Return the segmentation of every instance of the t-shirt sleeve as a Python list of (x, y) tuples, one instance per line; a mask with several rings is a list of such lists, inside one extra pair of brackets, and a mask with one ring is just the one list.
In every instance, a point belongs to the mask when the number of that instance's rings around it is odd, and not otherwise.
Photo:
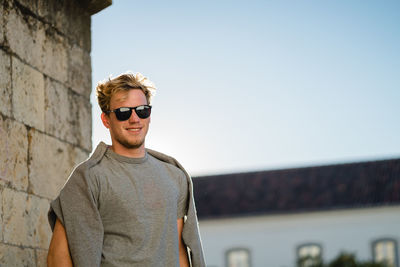
[(87, 169), (82, 165), (77, 168), (73, 172), (57, 198), (51, 202), (48, 217), (50, 225), (53, 231), (57, 217), (61, 221), (66, 231), (67, 238), (72, 260), (75, 266), (100, 266), (104, 232), (102, 223), (98, 208), (97, 202), (99, 190), (94, 181), (89, 177)]
[(178, 218), (177, 216), (178, 219), (183, 217), (187, 214), (188, 202), (188, 197), (189, 193), (188, 188), (188, 182), (185, 174), (181, 171), (180, 172), (180, 195), (178, 203), (178, 213), (177, 211)]

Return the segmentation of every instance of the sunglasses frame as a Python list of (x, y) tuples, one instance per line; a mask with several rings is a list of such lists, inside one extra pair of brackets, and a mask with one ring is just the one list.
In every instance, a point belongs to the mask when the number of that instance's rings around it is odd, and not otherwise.
[[(105, 112), (107, 114), (111, 114), (109, 113), (114, 112), (116, 116), (116, 118), (120, 121), (124, 121), (129, 120), (129, 119), (132, 115), (132, 110), (134, 110), (137, 116), (141, 119), (147, 119), (151, 114), (151, 110), (152, 106), (150, 105), (138, 105), (140, 106), (132, 107), (122, 107), (112, 110)], [(145, 108), (139, 110), (144, 110), (149, 109), (149, 115), (146, 117), (142, 117), (139, 115), (137, 110), (143, 107)], [(117, 112), (125, 113), (123, 112), (128, 112), (130, 113), (128, 117), (125, 119), (120, 119), (117, 114), (119, 113)], [(119, 110), (121, 109), (129, 109), (129, 112), (128, 110), (124, 111)]]

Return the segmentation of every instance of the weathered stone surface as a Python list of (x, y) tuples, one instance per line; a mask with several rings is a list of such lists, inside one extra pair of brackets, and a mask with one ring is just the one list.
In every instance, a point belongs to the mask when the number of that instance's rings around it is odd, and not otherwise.
[(3, 214), (3, 228), (4, 233), (3, 237), (5, 242), (16, 245), (21, 245), (23, 244), (28, 245), (32, 245), (32, 232), (31, 234), (28, 228), (26, 208), (28, 199), (28, 194), (12, 190), (4, 187), (2, 196)]
[(68, 14), (70, 18), (69, 20), (70, 24), (69, 29), (69, 36), (71, 36), (74, 43), (76, 43), (81, 47), (88, 52), (92, 51), (91, 50), (91, 18), (88, 14), (86, 10), (79, 7), (75, 6), (74, 10)]
[(26, 13), (36, 13), (37, 9), (37, 1), (35, 0), (16, 0), (18, 1), (14, 1), (14, 6), (21, 9), (24, 9)]
[(9, 13), (6, 20), (6, 36), (11, 50), (28, 63), (49, 76), (62, 82), (66, 82), (68, 78), (67, 46), (67, 40), (53, 29), (51, 25), (41, 23), (43, 22), (37, 20), (29, 14), (23, 13), (19, 8), (12, 8)]
[(3, 0), (0, 0), (0, 19), (1, 17), (0, 22), (0, 43), (1, 45), (4, 41), (4, 37), (3, 26), (4, 20), (2, 19), (4, 15), (3, 10), (4, 10), (3, 7)]
[(0, 266), (35, 266), (35, 257), (33, 249), (25, 248), (21, 248), (13, 246), (6, 245), (0, 243)]
[(90, 154), (85, 151), (77, 147), (74, 147), (72, 151), (72, 163), (73, 167), (75, 167), (79, 164), (81, 163), (88, 158), (89, 155)]
[(47, 256), (48, 250), (37, 249), (35, 250), (36, 256), (36, 267), (47, 267)]
[(0, 242), (3, 241), (3, 207), (2, 202), (3, 190), (3, 186), (0, 185)]
[(69, 93), (67, 88), (62, 84), (51, 79), (45, 77), (45, 132), (50, 134), (74, 144), (78, 144), (77, 136), (74, 132), (74, 127), (77, 128), (78, 126), (75, 121), (75, 117), (71, 115), (75, 113), (70, 111), (72, 106), (71, 101), (71, 97)]
[(66, 28), (67, 29), (68, 27), (68, 23), (69, 25), (68, 19), (65, 13), (66, 5), (71, 1), (54, 1), (42, 0), (38, 0), (38, 8), (37, 12), (38, 16), (42, 17), (45, 21), (49, 23), (65, 34), (67, 34)]
[(64, 37), (60, 35), (50, 27), (47, 27), (45, 37), (42, 48), (42, 60), (41, 69), (44, 73), (53, 78), (63, 83), (67, 82), (68, 76), (68, 68), (67, 47), (66, 45), (67, 41)]
[(90, 27), (91, 19), (86, 9), (82, 8), (78, 3), (81, 2), (65, 1), (58, 1), (38, 0), (38, 15), (44, 19), (44, 20), (52, 25), (59, 31), (70, 38), (72, 42), (78, 45), (86, 50), (90, 52), (91, 46), (91, 40)]
[(89, 151), (93, 150), (92, 149), (92, 144), (91, 140), (92, 130), (91, 106), (90, 101), (81, 96), (75, 95), (72, 97), (74, 98), (72, 102), (73, 106), (72, 110), (75, 112), (76, 119), (78, 123), (78, 128), (76, 133), (79, 141), (79, 146)]
[(30, 138), (29, 149), (30, 153), (29, 156), (29, 192), (33, 194), (53, 199), (57, 196), (60, 190), (72, 171), (75, 164), (75, 160), (78, 154), (77, 153), (72, 145), (62, 142), (57, 139), (38, 132), (32, 129), (29, 133)]
[[(0, 113), (5, 114), (3, 115), (11, 116), (11, 94), (12, 96), (11, 87), (11, 60), (10, 56), (1, 50), (0, 51)], [(0, 17), (1, 19), (1, 15), (0, 13)]]
[(55, 198), (76, 164), (85, 160), (92, 148), (91, 139), (91, 106), (90, 102), (91, 82), (91, 61), (90, 57), (91, 43), (91, 24), (90, 11), (103, 1), (110, 2), (110, 0), (83, 1), (13, 0), (0, 0), (0, 68), (0, 266), (46, 266), (47, 250), (52, 235), (47, 219), (49, 200)]
[(30, 231), (33, 232), (33, 242), (32, 246), (44, 249), (48, 249), (50, 243), (52, 231), (48, 222), (48, 218), (47, 214), (50, 206), (50, 201), (39, 197), (30, 195), (28, 199), (27, 205), (28, 215), (28, 219), (30, 226)]
[(11, 8), (5, 17), (5, 35), (11, 50), (17, 54), (21, 58), (28, 63), (38, 69), (42, 69), (42, 55), (43, 45), (45, 38), (45, 32), (44, 25), (31, 16), (21, 13), (19, 9)]
[(4, 119), (0, 116), (0, 167), (0, 184), (20, 190), (27, 190), (28, 186), (28, 177), (27, 156), (28, 144), (27, 131), (24, 125), (9, 119)]
[(35, 196), (29, 195), (23, 192), (15, 191), (4, 187), (2, 196), (3, 208), (4, 242), (9, 244), (36, 247), (47, 249), (50, 242), (51, 234), (50, 226), (47, 221), (47, 213), (49, 206), (49, 201)]
[(80, 47), (76, 45), (72, 45), (68, 52), (68, 85), (76, 92), (84, 96), (89, 99), (91, 91), (91, 60), (89, 52), (85, 51)]
[(23, 122), (28, 125), (44, 131), (44, 79), (42, 74), (14, 57), (12, 57), (12, 86), (13, 90), (12, 103), (12, 108), (14, 116), (17, 120)]
[(80, 2), (82, 2), (90, 14), (92, 15), (104, 9), (112, 4), (112, 0), (84, 0)]

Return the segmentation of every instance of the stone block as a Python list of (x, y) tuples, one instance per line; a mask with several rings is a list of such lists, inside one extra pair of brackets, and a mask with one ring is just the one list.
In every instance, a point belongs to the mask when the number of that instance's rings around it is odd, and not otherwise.
[(36, 256), (36, 267), (47, 267), (47, 258), (48, 250), (37, 249), (35, 250)]
[(22, 248), (5, 244), (0, 244), (0, 266), (35, 266), (35, 259), (34, 250), (32, 249), (26, 248)]
[(63, 83), (67, 82), (68, 76), (68, 69), (67, 46), (67, 39), (59, 34), (51, 27), (47, 27), (45, 37), (42, 48), (42, 56), (41, 69), (44, 73), (53, 78)]
[(29, 187), (28, 192), (36, 195), (45, 197), (53, 200), (58, 194), (73, 169), (77, 155), (74, 146), (39, 132), (32, 129), (28, 133), (30, 138), (29, 147)]
[(35, 196), (30, 195), (28, 199), (27, 206), (28, 213), (29, 217), (28, 219), (30, 226), (30, 230), (33, 234), (33, 241), (34, 241), (32, 246), (43, 249), (48, 249), (51, 240), (52, 232), (50, 226), (48, 222), (48, 218), (47, 214), (50, 206), (50, 201), (46, 199)]
[(23, 192), (19, 192), (5, 187), (2, 194), (3, 210), (4, 243), (13, 244), (13, 245), (35, 247), (47, 249), (49, 245), (51, 236), (51, 230), (47, 220), (47, 213), (49, 206), (49, 200), (30, 195)]
[(68, 30), (69, 28), (69, 36), (72, 38), (73, 42), (77, 44), (82, 48), (88, 52), (92, 51), (91, 50), (91, 18), (86, 9), (82, 9), (81, 7), (75, 6), (75, 10), (70, 13), (69, 25)]
[(44, 78), (42, 74), (14, 57), (12, 57), (12, 87), (13, 91), (12, 100), (12, 109), (15, 119), (37, 129), (44, 130)]
[(0, 184), (20, 190), (26, 191), (28, 187), (28, 167), (27, 162), (28, 140), (26, 127), (22, 124), (9, 119), (4, 119), (0, 116), (0, 156)]
[[(0, 79), (0, 113), (5, 114), (3, 115), (11, 116), (11, 94), (12, 96), (11, 87), (11, 57), (2, 50), (0, 50), (0, 74), (1, 72)], [(1, 15), (0, 13), (0, 17), (1, 19)]]
[(70, 1), (56, 1), (38, 0), (38, 15), (44, 19), (44, 20), (52, 25), (59, 31), (70, 38), (72, 42), (83, 48), (90, 53), (91, 45), (91, 33), (90, 29), (91, 23), (91, 18), (86, 9), (82, 7), (78, 2)]
[(23, 60), (29, 64), (40, 70), (42, 69), (42, 53), (45, 37), (45, 29), (44, 25), (33, 17), (29, 15), (21, 13), (19, 9), (10, 7), (9, 12), (5, 13), (5, 37), (6, 37), (11, 50), (19, 56)]
[(48, 24), (44, 24), (29, 14), (23, 13), (19, 8), (11, 8), (6, 19), (6, 36), (11, 50), (17, 54), (20, 58), (40, 71), (57, 80), (64, 83), (67, 81), (68, 77), (67, 46), (67, 39), (55, 31), (52, 26)]
[(91, 88), (91, 60), (89, 52), (86, 51), (80, 47), (74, 44), (70, 48), (68, 51), (68, 84), (72, 90), (84, 96), (88, 99), (90, 98)]
[(78, 144), (78, 140), (76, 134), (74, 134), (74, 127), (77, 127), (77, 123), (74, 122), (75, 118), (70, 114), (75, 114), (71, 109), (72, 105), (71, 101), (71, 97), (68, 89), (62, 84), (49, 78), (45, 78), (45, 131), (50, 134), (74, 144)]
[(28, 230), (29, 226), (27, 224), (27, 213), (26, 208), (27, 204), (28, 194), (22, 192), (18, 192), (4, 187), (2, 196), (3, 214), (3, 238), (5, 242), (16, 245), (32, 245), (32, 233)]
[(67, 35), (67, 31), (66, 30), (68, 26), (68, 18), (65, 13), (66, 7), (70, 1), (54, 1), (42, 0), (38, 0), (38, 8), (37, 12), (38, 16), (42, 17), (45, 21), (57, 28), (59, 31)]
[(72, 110), (75, 112), (75, 116), (77, 123), (77, 128), (76, 134), (78, 138), (79, 146), (88, 151), (92, 151), (92, 143), (91, 139), (92, 133), (92, 123), (91, 108), (91, 104), (89, 100), (83, 97), (78, 95), (73, 96), (74, 100), (72, 102), (73, 106)]

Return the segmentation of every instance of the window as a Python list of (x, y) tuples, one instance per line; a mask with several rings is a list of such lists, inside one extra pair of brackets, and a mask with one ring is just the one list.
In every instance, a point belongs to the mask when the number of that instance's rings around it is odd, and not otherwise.
[(322, 264), (322, 249), (320, 245), (312, 243), (308, 243), (310, 244), (305, 244), (298, 246), (297, 251), (297, 266), (302, 267), (306, 267), (317, 266)]
[(391, 239), (382, 239), (374, 241), (372, 247), (374, 260), (375, 262), (386, 263), (388, 267), (397, 267), (398, 265), (397, 252), (397, 245), (395, 240)]
[(229, 267), (250, 267), (250, 253), (248, 249), (242, 248), (234, 248), (236, 249), (231, 249), (227, 251), (226, 256), (226, 266)]

